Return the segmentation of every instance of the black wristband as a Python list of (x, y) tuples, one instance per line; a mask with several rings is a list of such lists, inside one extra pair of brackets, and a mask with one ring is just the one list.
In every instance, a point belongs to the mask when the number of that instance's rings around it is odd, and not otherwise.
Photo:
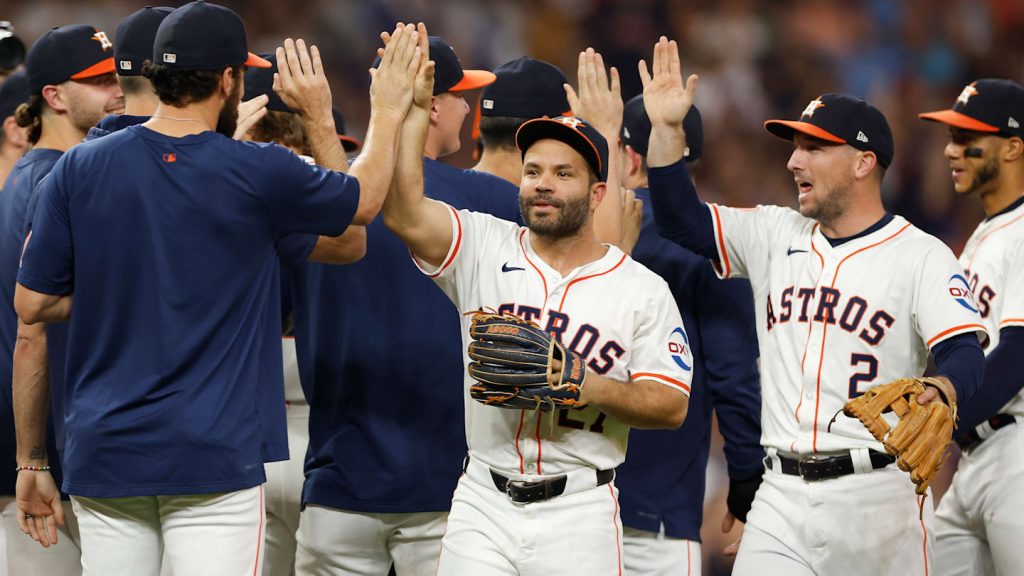
[(747, 519), (747, 515), (752, 505), (756, 492), (762, 481), (763, 475), (763, 469), (754, 475), (742, 480), (730, 479), (729, 490), (727, 498), (727, 506), (729, 511), (734, 517), (742, 522), (746, 523)]

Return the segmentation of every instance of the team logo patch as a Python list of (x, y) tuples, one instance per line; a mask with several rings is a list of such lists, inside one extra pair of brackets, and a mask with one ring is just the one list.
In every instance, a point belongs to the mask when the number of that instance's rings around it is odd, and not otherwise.
[(975, 302), (968, 282), (964, 276), (959, 274), (954, 274), (950, 279), (948, 285), (949, 293), (957, 303), (974, 313), (979, 313)]
[(967, 106), (970, 98), (975, 95), (979, 93), (975, 87), (974, 83), (971, 83), (963, 88), (963, 89), (956, 99), (956, 102), (965, 106)]
[(687, 372), (692, 371), (692, 355), (685, 331), (680, 326), (672, 331), (669, 337), (668, 346), (668, 350), (673, 360), (678, 367)]
[(102, 31), (98, 31), (90, 38), (100, 43), (102, 50), (106, 51), (113, 48), (113, 44), (110, 40), (106, 33)]
[(558, 121), (574, 129), (578, 130), (579, 126), (586, 126), (586, 124), (580, 120), (572, 117), (562, 117)]
[(819, 99), (815, 99), (810, 102), (803, 111), (800, 118), (811, 118), (814, 114), (817, 109), (825, 107), (824, 103)]

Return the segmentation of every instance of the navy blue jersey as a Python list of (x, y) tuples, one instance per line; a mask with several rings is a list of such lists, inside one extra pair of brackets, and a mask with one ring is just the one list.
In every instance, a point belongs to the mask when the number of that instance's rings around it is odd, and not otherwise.
[[(359, 262), (341, 267), (307, 264), (295, 272), (295, 334), (301, 381), (310, 406), (310, 436), (302, 503), (363, 512), (419, 512), (448, 510), (466, 451), (464, 424), (463, 349), (458, 311), (440, 289), (416, 268), (404, 243), (386, 228), (379, 217), (367, 229), (367, 255)], [(518, 191), (513, 184), (488, 174), (462, 170), (428, 159), (424, 160), (426, 195), (454, 206), (488, 213), (509, 220), (519, 220)]]
[(276, 240), (290, 232), (338, 236), (348, 225), (358, 205), (358, 183), (349, 176), (311, 166), (279, 146), (237, 142), (211, 131), (174, 139), (137, 125), (75, 147), (60, 160), (39, 190), (39, 201), (17, 281), (34, 291), (57, 295), (74, 294), (66, 372), (66, 438), (64, 491), (77, 495), (98, 497), (221, 492), (251, 487), (265, 481), (262, 463), (275, 457), (267, 453), (268, 437), (285, 433)]
[(667, 282), (680, 310), (693, 353), (695, 365), (688, 413), (683, 425), (677, 430), (631, 430), (626, 460), (618, 469), (616, 475), (622, 522), (626, 526), (658, 533), (663, 523), (666, 536), (699, 541), (704, 502), (705, 474), (710, 445), (712, 408), (718, 416), (720, 429), (726, 441), (725, 448), (730, 476), (738, 480), (751, 476), (762, 466), (763, 451), (760, 445), (760, 392), (757, 362), (758, 357), (752, 291), (747, 280), (722, 281), (717, 278), (709, 260), (660, 237), (654, 224), (649, 192), (642, 188), (635, 190), (636, 197), (644, 202), (642, 231), (632, 257), (658, 274)]
[(131, 126), (141, 124), (149, 120), (150, 116), (141, 116), (122, 114), (113, 114), (103, 117), (97, 125), (89, 129), (84, 140), (89, 141), (105, 136)]
[[(0, 296), (3, 300), (0, 306), (0, 415), (0, 494), (12, 496), (15, 492), (16, 440), (14, 423), (12, 385), (13, 353), (17, 335), (18, 319), (13, 307), (13, 300), (19, 263), (26, 232), (26, 216), (35, 186), (48, 174), (63, 153), (52, 149), (32, 149), (19, 159), (8, 176), (0, 194)], [(49, 418), (47, 425), (47, 445), (49, 449), (49, 460), (55, 480), (60, 481), (60, 471), (57, 444), (61, 436), (61, 422)], [(52, 363), (50, 369), (51, 391), (60, 386), (60, 373), (55, 373)], [(66, 324), (49, 326), (46, 333), (54, 332), (55, 338), (59, 339), (57, 332), (66, 332)], [(52, 414), (61, 414), (60, 399), (55, 397), (51, 410)]]

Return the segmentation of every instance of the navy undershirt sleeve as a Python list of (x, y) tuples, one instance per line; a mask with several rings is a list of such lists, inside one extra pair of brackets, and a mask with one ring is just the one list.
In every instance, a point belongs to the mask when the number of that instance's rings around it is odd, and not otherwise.
[(661, 236), (707, 258), (715, 260), (719, 257), (714, 237), (714, 230), (710, 213), (707, 207), (699, 198), (689, 174), (684, 159), (668, 166), (649, 169), (648, 178), (655, 224)]
[(1012, 326), (1001, 329), (999, 333), (999, 345), (985, 358), (984, 377), (981, 385), (969, 403), (965, 403), (960, 406), (958, 432), (963, 433), (971, 430), (979, 424), (995, 415), (1005, 405), (1024, 387), (1024, 356), (1021, 352), (1024, 348), (1024, 327)]
[(958, 404), (967, 405), (967, 401), (972, 397), (979, 388), (984, 370), (985, 358), (976, 334), (972, 332), (954, 336), (935, 345), (932, 350), (936, 365), (938, 374), (948, 378), (956, 391)]

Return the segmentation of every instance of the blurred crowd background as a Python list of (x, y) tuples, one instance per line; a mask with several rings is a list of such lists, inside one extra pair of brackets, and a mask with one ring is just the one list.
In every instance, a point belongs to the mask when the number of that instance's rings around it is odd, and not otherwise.
[[(751, 206), (759, 203), (795, 205), (794, 181), (785, 166), (791, 147), (765, 133), (761, 123), (768, 118), (796, 118), (809, 100), (825, 92), (840, 91), (865, 97), (886, 113), (895, 134), (896, 156), (883, 187), (887, 208), (946, 241), (957, 253), (983, 214), (976, 198), (955, 199), (942, 149), (948, 136), (944, 128), (917, 120), (918, 112), (949, 107), (967, 81), (981, 77), (1024, 78), (1024, 0), (301, 0), (218, 0), (244, 17), (253, 51), (272, 51), (285, 37), (301, 37), (321, 48), (336, 103), (346, 116), (349, 134), (362, 137), (368, 116), (367, 69), (375, 55), (379, 31), (391, 29), (397, 20), (426, 22), (431, 32), (448, 38), (466, 67), (490, 69), (524, 54), (556, 64), (575, 80), (577, 52), (591, 45), (622, 72), (625, 100), (641, 91), (636, 62), (650, 56), (653, 44), (662, 33), (681, 42), (684, 71), (701, 75), (696, 103), (705, 117), (705, 156), (695, 175), (703, 198), (737, 206)], [(123, 17), (153, 0), (4, 0), (0, 20), (10, 19), (27, 45), (52, 26), (89, 22), (112, 35)], [(720, 534), (726, 479), (719, 438), (711, 460), (704, 534), (705, 574), (727, 574), (729, 562), (717, 553), (736, 536)], [(473, 165), (469, 121), (464, 128), (462, 152), (445, 160), (466, 167)], [(940, 497), (946, 483), (939, 482), (935, 494)], [(474, 106), (478, 93), (468, 96)]]

